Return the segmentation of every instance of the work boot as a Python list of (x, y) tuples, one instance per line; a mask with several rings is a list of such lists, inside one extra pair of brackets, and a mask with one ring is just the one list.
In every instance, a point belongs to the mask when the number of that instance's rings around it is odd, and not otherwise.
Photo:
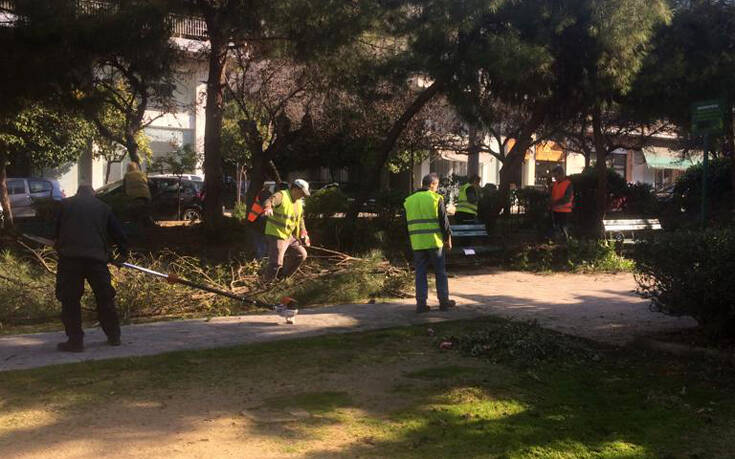
[(431, 308), (426, 305), (417, 305), (416, 311), (418, 314), (430, 312), (431, 310)]
[(121, 341), (119, 336), (110, 336), (112, 337), (108, 337), (107, 342), (110, 346), (119, 346), (121, 345)]
[(440, 309), (441, 311), (445, 311), (456, 306), (456, 301), (452, 300), (448, 300), (440, 302)]
[(63, 352), (68, 352), (79, 353), (84, 351), (83, 342), (78, 341), (74, 341), (68, 340), (67, 342), (57, 343), (57, 350)]

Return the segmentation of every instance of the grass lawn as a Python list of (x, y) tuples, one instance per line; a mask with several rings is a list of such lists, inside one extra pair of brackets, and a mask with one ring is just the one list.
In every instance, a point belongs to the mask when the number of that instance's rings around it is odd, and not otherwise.
[(118, 457), (257, 457), (308, 456), (436, 457), (633, 458), (640, 457), (695, 458), (733, 457), (735, 430), (735, 375), (712, 364), (670, 359), (653, 355), (588, 346), (596, 357), (582, 361), (571, 359), (528, 365), (523, 356), (497, 363), (438, 348), (437, 337), (463, 334), (468, 331), (502, 326), (498, 318), (432, 325), (436, 335), (430, 337), (425, 326), (252, 345), (207, 351), (175, 353), (159, 356), (77, 364), (0, 374), (0, 457), (99, 457), (103, 454)]

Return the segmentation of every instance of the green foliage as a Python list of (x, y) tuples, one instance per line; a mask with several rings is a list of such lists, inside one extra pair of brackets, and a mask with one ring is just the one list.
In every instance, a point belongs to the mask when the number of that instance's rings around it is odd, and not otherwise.
[[(732, 158), (716, 158), (709, 163), (707, 186), (707, 200), (711, 218), (716, 222), (729, 223), (732, 217), (731, 208), (733, 199), (732, 180)], [(670, 204), (676, 209), (684, 209), (683, 217), (692, 222), (696, 222), (700, 215), (701, 210), (703, 166), (699, 164), (689, 168), (677, 181)]]
[(619, 255), (616, 251), (614, 244), (606, 241), (590, 240), (573, 240), (568, 241), (567, 246), (557, 245), (530, 245), (522, 247), (509, 257), (509, 266), (513, 269), (538, 272), (553, 271), (568, 271), (580, 273), (589, 273), (600, 272), (611, 273), (632, 271), (635, 266), (633, 262)]
[(567, 246), (568, 265), (570, 269), (575, 272), (629, 272), (633, 270), (635, 266), (634, 262), (623, 257), (618, 254), (614, 243), (608, 241), (590, 240), (569, 240)]
[(244, 222), (247, 218), (247, 205), (243, 202), (237, 202), (234, 207), (232, 213), (232, 217), (239, 222)]
[(36, 263), (32, 262), (28, 257), (5, 250), (0, 253), (0, 328), (16, 324), (32, 323), (47, 320), (55, 319), (58, 314), (58, 309), (54, 296), (53, 277)]
[(84, 150), (88, 149), (88, 142), (93, 132), (91, 126), (72, 113), (40, 104), (33, 104), (9, 118), (0, 118), (0, 161), (4, 158), (12, 163), (17, 162), (30, 165), (34, 169), (57, 167), (67, 162), (75, 160)]
[(693, 231), (681, 231), (659, 234), (636, 245), (634, 256), (637, 267), (636, 277), (641, 292), (651, 299), (653, 308), (665, 313), (676, 316), (690, 315), (714, 335), (735, 337), (735, 231), (729, 228), (721, 230)]
[(328, 218), (338, 214), (346, 212), (349, 207), (348, 197), (339, 187), (333, 186), (329, 186), (321, 189), (315, 192), (306, 200), (304, 209), (305, 215), (308, 221), (321, 217)]
[(190, 144), (186, 144), (176, 149), (176, 151), (166, 154), (156, 159), (151, 165), (150, 170), (172, 174), (180, 177), (184, 174), (193, 173), (196, 169), (199, 159), (198, 155)]
[(483, 329), (451, 338), (452, 343), (463, 353), (475, 357), (485, 358), (496, 363), (503, 363), (521, 367), (534, 367), (542, 363), (553, 362), (565, 364), (590, 362), (594, 359), (599, 359), (599, 355), (587, 346), (580, 340), (563, 335), (549, 332), (540, 327), (537, 322), (508, 321), (485, 326)]

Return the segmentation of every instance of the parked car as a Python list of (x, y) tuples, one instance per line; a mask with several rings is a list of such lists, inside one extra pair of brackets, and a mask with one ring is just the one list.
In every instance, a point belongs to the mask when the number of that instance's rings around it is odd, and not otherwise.
[[(204, 182), (204, 178), (202, 175), (190, 174), (183, 174), (181, 178), (195, 182)], [(173, 174), (156, 174), (154, 175), (149, 175), (148, 178), (156, 178), (160, 177), (167, 178), (178, 178), (178, 176)]]
[(57, 180), (46, 178), (8, 178), (7, 182), (9, 198), (12, 211), (14, 218), (23, 218), (36, 216), (36, 212), (33, 206), (34, 201), (46, 199), (52, 199), (58, 201), (63, 199), (65, 195)]
[[(150, 176), (148, 182), (152, 198), (151, 205), (151, 215), (154, 220), (177, 220), (178, 202), (180, 198), (181, 212), (181, 219), (189, 221), (202, 220), (202, 200), (203, 182), (188, 179), (181, 177), (181, 192), (179, 196), (179, 178), (175, 176)], [(105, 185), (96, 191), (97, 196), (104, 201), (114, 200), (116, 196), (122, 196), (124, 192), (122, 180)]]

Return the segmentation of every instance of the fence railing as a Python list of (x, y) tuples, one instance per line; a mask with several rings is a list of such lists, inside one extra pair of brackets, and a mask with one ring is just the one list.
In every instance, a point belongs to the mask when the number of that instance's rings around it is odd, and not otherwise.
[(177, 37), (193, 39), (207, 39), (207, 26), (205, 21), (201, 18), (172, 14), (170, 14), (168, 18), (172, 30), (172, 34)]
[[(169, 14), (167, 20), (168, 24), (171, 28), (172, 34), (175, 37), (202, 40), (207, 39), (207, 29), (206, 22), (201, 18), (176, 14)], [(86, 15), (96, 15), (114, 13), (116, 8), (115, 5), (105, 1), (93, 0), (77, 0), (78, 13)], [(9, 10), (15, 10), (13, 0), (0, 0), (0, 9)]]

